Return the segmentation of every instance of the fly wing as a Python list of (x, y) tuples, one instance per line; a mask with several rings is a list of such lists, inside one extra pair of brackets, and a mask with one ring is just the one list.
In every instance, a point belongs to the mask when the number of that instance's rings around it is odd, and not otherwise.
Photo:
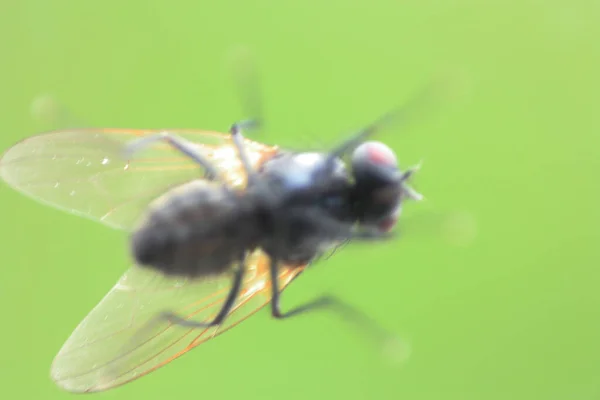
[[(103, 129), (73, 129), (42, 134), (25, 139), (7, 150), (0, 160), (0, 176), (13, 188), (39, 201), (74, 214), (87, 217), (118, 229), (130, 230), (150, 202), (163, 193), (186, 182), (196, 179), (203, 179), (205, 171), (198, 165), (165, 143), (157, 143), (129, 160), (123, 158), (124, 145), (131, 140), (160, 132), (155, 130)], [(241, 185), (245, 183), (245, 175), (231, 142), (230, 136), (214, 132), (196, 130), (167, 130), (197, 144), (199, 150), (211, 161), (231, 185)], [(276, 149), (246, 139), (246, 147), (251, 161), (255, 166)]]
[[(204, 329), (198, 329), (174, 325), (164, 320), (156, 319), (156, 315), (164, 311), (172, 311), (184, 318), (196, 321), (209, 321), (219, 312), (230, 286), (230, 277), (224, 276), (211, 280), (189, 280), (169, 278), (134, 265), (126, 272), (112, 289), (78, 326), (57, 355), (52, 365), (51, 376), (58, 385), (71, 392), (93, 392), (107, 390), (138, 378), (168, 363), (203, 342), (212, 338), (237, 324), (263, 307), (271, 298), (268, 269), (269, 258), (258, 250), (246, 262), (247, 272), (241, 293), (231, 313), (222, 325)], [(302, 270), (282, 268), (279, 278), (282, 291)]]

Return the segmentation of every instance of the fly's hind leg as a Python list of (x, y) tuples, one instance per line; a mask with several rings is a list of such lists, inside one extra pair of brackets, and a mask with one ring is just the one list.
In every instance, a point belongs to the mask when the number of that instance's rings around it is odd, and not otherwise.
[(163, 325), (166, 320), (173, 325), (185, 327), (193, 329), (207, 328), (220, 325), (226, 318), (232, 309), (241, 289), (245, 265), (242, 261), (236, 270), (235, 269), (231, 288), (225, 301), (218, 314), (211, 321), (207, 322), (191, 321), (179, 316), (172, 312), (164, 312), (152, 318), (135, 333), (121, 351), (123, 355), (134, 351), (143, 343), (155, 337), (157, 329), (164, 330)]
[(241, 289), (244, 271), (244, 266), (242, 262), (234, 272), (234, 275), (231, 288), (225, 301), (218, 314), (214, 317), (212, 321), (207, 322), (191, 321), (177, 315), (171, 312), (165, 312), (161, 314), (159, 318), (167, 321), (175, 325), (193, 328), (205, 328), (220, 325), (226, 318), (232, 309)]
[(171, 134), (167, 132), (147, 136), (128, 143), (125, 149), (125, 157), (130, 158), (135, 154), (149, 147), (158, 142), (164, 142), (172, 147), (195, 162), (200, 166), (206, 170), (207, 179), (215, 180), (219, 177), (217, 169), (197, 148), (195, 144), (185, 139)]

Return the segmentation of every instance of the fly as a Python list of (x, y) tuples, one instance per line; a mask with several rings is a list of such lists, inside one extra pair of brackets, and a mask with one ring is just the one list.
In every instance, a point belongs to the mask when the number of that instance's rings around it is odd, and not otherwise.
[(293, 152), (244, 138), (243, 131), (261, 126), (259, 119), (234, 124), (227, 134), (197, 130), (73, 129), (49, 132), (25, 139), (7, 150), (0, 161), (0, 175), (13, 188), (46, 204), (130, 233), (131, 267), (77, 327), (56, 356), (51, 369), (52, 378), (60, 387), (72, 392), (97, 392), (119, 386), (149, 373), (235, 325), (270, 303), (273, 318), (282, 319), (318, 308), (332, 308), (358, 320), (364, 316), (336, 297), (326, 296), (285, 311), (280, 304), (281, 292), (317, 258), (347, 241), (385, 239), (398, 220), (404, 199), (420, 200), (422, 196), (407, 184), (418, 168), (400, 169), (394, 152), (384, 143), (370, 140), (370, 136), (393, 121), (403, 121), (410, 109), (406, 106), (387, 115), (354, 134), (329, 151)]

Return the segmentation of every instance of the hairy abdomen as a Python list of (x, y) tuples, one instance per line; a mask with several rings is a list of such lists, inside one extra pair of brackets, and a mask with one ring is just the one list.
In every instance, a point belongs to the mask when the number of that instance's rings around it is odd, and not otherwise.
[(222, 274), (243, 256), (245, 250), (250, 250), (258, 240), (256, 224), (253, 220), (252, 205), (242, 199), (240, 194), (229, 191), (223, 186), (203, 181), (193, 181), (167, 193), (152, 203), (145, 217), (131, 237), (131, 251), (136, 262), (140, 265), (156, 269), (165, 274), (192, 277), (197, 277)]

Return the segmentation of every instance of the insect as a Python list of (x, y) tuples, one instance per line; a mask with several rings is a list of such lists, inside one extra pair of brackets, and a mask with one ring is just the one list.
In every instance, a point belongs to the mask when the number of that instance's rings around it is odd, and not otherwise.
[[(258, 120), (235, 123), (227, 134), (197, 130), (71, 129), (46, 133), (28, 138), (8, 149), (0, 161), (0, 175), (13, 188), (44, 203), (130, 233), (130, 246), (133, 264), (94, 309), (80, 323), (58, 353), (51, 367), (51, 377), (61, 388), (73, 392), (98, 392), (122, 385), (159, 368), (207, 340), (231, 328), (270, 302), (272, 316), (280, 319), (321, 307), (346, 307), (342, 301), (327, 296), (285, 312), (280, 307), (280, 293), (320, 255), (344, 241), (384, 237), (397, 222), (404, 198), (419, 200), (422, 196), (407, 185), (416, 168), (400, 171), (393, 151), (383, 143), (366, 140), (393, 117), (403, 116), (404, 109), (386, 115), (327, 152), (294, 152), (246, 139), (241, 131), (258, 126)], [(350, 154), (350, 169), (343, 160)]]

